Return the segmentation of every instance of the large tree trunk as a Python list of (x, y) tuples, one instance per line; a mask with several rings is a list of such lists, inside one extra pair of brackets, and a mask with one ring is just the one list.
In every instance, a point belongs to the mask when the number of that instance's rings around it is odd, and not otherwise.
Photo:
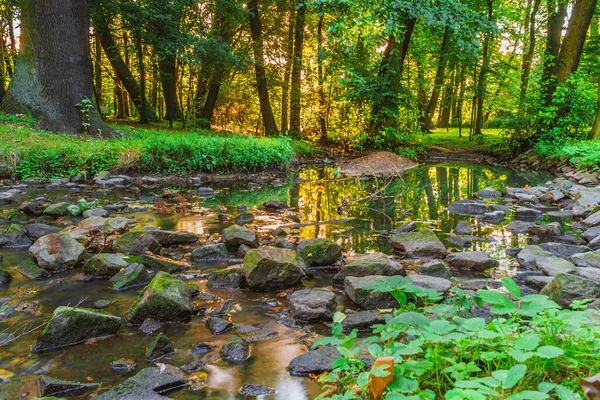
[(111, 134), (112, 129), (102, 121), (96, 105), (93, 87), (93, 71), (90, 53), (89, 33), (90, 23), (90, 0), (63, 0), (41, 1), (23, 0), (21, 7), (21, 54), (18, 62), (19, 66), (13, 78), (2, 108), (10, 112), (29, 111), (36, 118), (41, 129), (71, 133)]
[(369, 135), (375, 135), (385, 128), (395, 127), (397, 116), (399, 84), (408, 50), (416, 22), (416, 19), (409, 19), (405, 21), (405, 29), (403, 41), (398, 43), (394, 35), (389, 36), (387, 42), (379, 69), (378, 76), (382, 82), (382, 93), (378, 93), (376, 98), (373, 103), (371, 111), (369, 131)]
[(288, 14), (288, 35), (286, 45), (286, 55), (282, 85), (281, 116), (281, 130), (285, 132), (289, 129), (288, 113), (289, 111), (289, 94), (292, 65), (293, 56), (294, 28), (294, 23), (295, 19), (294, 17), (295, 1), (290, 0), (290, 10)]
[(177, 97), (177, 82), (178, 78), (177, 69), (177, 60), (175, 56), (171, 55), (167, 55), (161, 56), (159, 55), (158, 67), (159, 66), (160, 79), (162, 86), (166, 109), (165, 118), (167, 120), (172, 124), (173, 121), (178, 119), (182, 116)]
[[(93, 23), (96, 33), (114, 71), (120, 81), (131, 98), (140, 116), (140, 121), (155, 122), (157, 119), (152, 107), (146, 97), (145, 93), (140, 86), (131, 72), (127, 64), (123, 59), (120, 53), (119, 48), (110, 32), (108, 22), (105, 15), (96, 1), (94, 1)], [(120, 119), (125, 117), (125, 104), (123, 102), (118, 113)]]
[(542, 98), (545, 105), (547, 106), (551, 105), (553, 95), (556, 89), (556, 64), (560, 49), (562, 31), (565, 19), (567, 15), (567, 2), (559, 1), (557, 9), (557, 0), (548, 0), (548, 20), (547, 27), (546, 46), (544, 54), (544, 65), (541, 82), (542, 88)]
[(599, 78), (598, 85), (598, 111), (597, 113), (595, 122), (589, 134), (588, 138), (591, 139), (595, 140), (596, 139), (600, 139), (600, 80)]
[(0, 26), (0, 103), (6, 92), (6, 75), (5, 60), (7, 55), (6, 46), (4, 40), (4, 31), (2, 26)]
[(527, 92), (529, 80), (536, 43), (536, 27), (535, 23), (537, 14), (542, 0), (533, 0), (533, 3), (527, 16), (526, 21), (526, 30), (528, 33), (528, 42), (526, 50), (523, 53), (521, 73), (520, 95), (519, 100), (519, 116), (523, 116), (525, 112), (525, 105), (527, 96)]
[(304, 33), (306, 14), (306, 7), (304, 0), (300, 0), (296, 10), (293, 61), (292, 66), (291, 81), (290, 104), (290, 132), (293, 137), (300, 137), (301, 131), (301, 95), (303, 56), (304, 38)]
[(104, 112), (103, 90), (102, 69), (102, 50), (98, 35), (95, 35), (94, 40), (95, 49), (94, 70), (95, 77), (94, 80), (96, 101), (101, 112)]
[[(483, 53), (483, 61), (479, 76), (476, 97), (477, 95), (477, 111), (475, 121), (475, 126), (474, 135), (481, 135), (484, 121), (484, 111), (483, 109), (486, 90), (486, 81), (487, 73), (490, 66), (492, 33), (487, 33), (484, 40)], [(487, 2), (488, 10), (487, 17), (491, 22), (493, 15), (493, 0), (488, 0)]]
[(459, 79), (459, 72), (457, 67), (455, 63), (452, 63), (451, 70), (451, 77), (445, 88), (441, 111), (440, 120), (439, 124), (440, 128), (449, 128), (450, 124), (451, 115), (456, 98), (455, 93), (460, 84)]
[(319, 107), (319, 128), (320, 126), (319, 138), (321, 143), (327, 143), (327, 107), (324, 88), (323, 52), (323, 31), (324, 15), (321, 11), (317, 26), (317, 71), (318, 85)]
[(264, 50), (262, 32), (262, 27), (258, 7), (258, 0), (252, 0), (247, 3), (247, 7), (249, 14), (249, 23), (253, 45), (254, 63), (257, 85), (257, 89), (264, 129), (266, 135), (277, 135), (278, 131), (269, 99), (268, 88), (264, 59)]
[(424, 124), (423, 128), (427, 132), (434, 128), (433, 119), (433, 115), (437, 107), (441, 91), (444, 81), (445, 73), (447, 62), (447, 53), (449, 48), (450, 38), (450, 28), (446, 26), (444, 33), (440, 53), (438, 66), (432, 92), (424, 117)]

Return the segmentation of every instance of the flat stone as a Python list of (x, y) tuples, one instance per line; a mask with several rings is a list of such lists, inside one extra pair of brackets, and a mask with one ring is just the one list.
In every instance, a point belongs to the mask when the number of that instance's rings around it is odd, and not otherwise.
[(170, 365), (162, 364), (165, 366), (145, 368), (136, 375), (97, 397), (97, 400), (163, 400), (168, 398), (161, 395), (183, 387), (189, 384), (187, 376), (180, 369)]
[(501, 211), (491, 211), (493, 212), (486, 213), (479, 215), (476, 216), (476, 220), (481, 223), (485, 223), (495, 225), (501, 224), (505, 220), (506, 214), (505, 212)]
[(571, 191), (574, 195), (573, 213), (575, 217), (582, 217), (588, 214), (594, 210), (600, 203), (600, 187), (588, 188), (589, 187), (575, 186)]
[(356, 258), (347, 264), (334, 276), (333, 281), (337, 284), (343, 284), (345, 277), (350, 276), (361, 277), (371, 275), (382, 275), (386, 276), (399, 275), (405, 276), (407, 271), (399, 264), (392, 260), (386, 255), (380, 252), (369, 254)]
[(345, 278), (344, 285), (344, 291), (346, 295), (351, 301), (365, 309), (371, 310), (376, 309), (388, 309), (398, 307), (398, 301), (389, 293), (381, 293), (368, 290), (364, 288), (366, 285), (381, 281), (385, 281), (389, 277), (383, 276), (377, 276), (355, 277), (350, 276)]
[(335, 294), (329, 290), (321, 289), (305, 289), (296, 291), (289, 297), (290, 314), (293, 318), (305, 321), (327, 321), (331, 320), (337, 305)]
[(515, 211), (514, 217), (516, 220), (536, 222), (542, 219), (543, 215), (540, 211), (535, 209), (523, 207), (518, 207)]
[(438, 260), (433, 260), (416, 269), (415, 272), (419, 274), (447, 279), (451, 279), (452, 275), (449, 269), (445, 265), (442, 261)]
[(236, 225), (232, 225), (222, 231), (223, 240), (228, 250), (232, 251), (236, 251), (241, 245), (245, 245), (253, 248), (258, 246), (258, 239), (256, 234), (254, 231), (244, 227)]
[(37, 223), (32, 224), (28, 224), (23, 226), (29, 238), (34, 241), (44, 236), (60, 232), (61, 230), (60, 228), (54, 227), (45, 224)]
[(449, 214), (472, 215), (477, 215), (486, 213), (494, 211), (489, 206), (484, 203), (480, 201), (474, 200), (460, 200), (451, 204), (448, 208)]
[(465, 221), (461, 221), (456, 225), (455, 230), (454, 230), (456, 234), (461, 235), (471, 235), (473, 234), (473, 230)]
[(192, 253), (192, 257), (191, 255), (193, 261), (223, 261), (229, 259), (229, 254), (226, 247), (222, 242), (218, 244), (210, 245), (206, 245), (196, 249)]
[(109, 213), (106, 209), (102, 208), (92, 208), (94, 209), (85, 210), (82, 214), (84, 218), (94, 217), (94, 216), (98, 217), (102, 217), (106, 218), (109, 214)]
[(568, 258), (574, 254), (590, 252), (592, 250), (586, 246), (575, 245), (560, 243), (549, 242), (547, 243), (543, 243), (539, 245), (540, 248), (551, 253), (557, 257)]
[(171, 273), (175, 273), (180, 272), (190, 267), (186, 262), (174, 260), (166, 257), (156, 255), (142, 254), (140, 257), (143, 264), (149, 269), (156, 271), (161, 271)]
[(413, 274), (408, 276), (411, 280), (413, 285), (420, 287), (424, 289), (433, 289), (440, 293), (444, 293), (448, 291), (452, 286), (451, 280), (430, 276)]
[(257, 384), (250, 384), (246, 383), (240, 388), (239, 393), (243, 396), (250, 397), (254, 397), (266, 395), (271, 395), (276, 393), (275, 389), (265, 386)]
[(342, 322), (342, 327), (345, 332), (350, 332), (355, 329), (359, 331), (371, 331), (373, 325), (384, 324), (386, 319), (386, 315), (391, 315), (389, 314), (382, 314), (376, 310), (368, 310), (366, 311), (358, 311), (347, 315), (345, 319)]
[(560, 224), (557, 222), (552, 222), (554, 223), (539, 225), (534, 225), (528, 228), (527, 233), (531, 236), (537, 237), (539, 241), (551, 241), (560, 236), (561, 232)]
[(211, 317), (206, 320), (206, 325), (213, 335), (220, 335), (228, 331), (233, 328), (233, 324), (229, 321), (222, 318), (216, 317)]
[(488, 200), (494, 199), (500, 197), (501, 193), (498, 191), (492, 188), (485, 188), (475, 193), (476, 196), (481, 199)]
[(262, 246), (257, 249), (249, 250), (245, 255), (243, 264), (247, 282), (250, 288), (254, 290), (278, 290), (294, 286), (305, 276), (303, 266), (296, 253), (292, 250), (284, 249), (268, 246)]
[(129, 232), (121, 236), (114, 241), (112, 245), (114, 251), (130, 255), (139, 255), (143, 254), (147, 251), (156, 252), (161, 248), (160, 244), (149, 231), (138, 231), (134, 232)]
[(215, 271), (209, 274), (207, 283), (207, 287), (217, 289), (239, 289), (247, 287), (247, 283), (243, 268), (242, 266), (232, 266), (225, 269)]
[(542, 271), (549, 276), (553, 276), (559, 273), (570, 273), (575, 271), (575, 265), (564, 259), (553, 255), (549, 252), (542, 250), (539, 246), (531, 245), (526, 247), (518, 253), (517, 259), (522, 266), (529, 268), (536, 268)]
[(585, 267), (600, 268), (600, 251), (594, 251), (592, 252), (578, 253), (570, 256), (570, 260), (578, 267)]
[(159, 242), (162, 247), (166, 247), (182, 245), (189, 245), (194, 243), (198, 241), (198, 236), (192, 233), (188, 232), (173, 231), (159, 230), (153, 230), (148, 232)]
[(551, 282), (543, 288), (541, 293), (548, 296), (562, 307), (567, 307), (574, 301), (588, 299), (596, 299), (600, 298), (600, 283), (588, 280), (578, 276), (564, 273), (560, 273), (555, 275)]
[(447, 250), (432, 230), (424, 230), (420, 232), (416, 232), (396, 234), (391, 237), (390, 243), (393, 248), (412, 257), (437, 257), (444, 258), (447, 254)]
[(110, 278), (108, 282), (109, 288), (113, 290), (122, 290), (145, 285), (150, 282), (152, 278), (150, 274), (142, 264), (132, 264), (127, 267)]
[(86, 391), (91, 390), (99, 386), (99, 383), (84, 383), (53, 378), (46, 375), (40, 375), (37, 381), (38, 391), (38, 395), (42, 397), (60, 395), (65, 395), (69, 396), (80, 395)]
[(587, 241), (590, 242), (595, 239), (595, 238), (600, 237), (600, 226), (596, 226), (586, 230), (582, 233), (581, 237)]
[(288, 369), (291, 375), (298, 376), (305, 376), (311, 374), (319, 374), (332, 371), (332, 365), (341, 355), (335, 347), (323, 347), (323, 348), (312, 350), (302, 355), (295, 357), (290, 363)]
[(46, 279), (50, 277), (50, 273), (47, 271), (41, 268), (32, 260), (26, 257), (17, 268), (18, 271), (25, 276), (31, 279), (38, 280)]
[(529, 228), (534, 225), (534, 222), (528, 222), (515, 220), (511, 222), (507, 225), (505, 229), (510, 232), (512, 233), (521, 234), (526, 234)]
[(595, 226), (600, 225), (600, 211), (598, 211), (590, 215), (582, 221), (582, 223), (588, 226)]

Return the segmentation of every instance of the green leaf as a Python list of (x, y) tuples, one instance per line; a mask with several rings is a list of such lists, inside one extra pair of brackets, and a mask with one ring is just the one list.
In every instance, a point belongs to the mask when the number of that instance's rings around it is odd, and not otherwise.
[(402, 374), (398, 374), (394, 376), (394, 380), (387, 386), (390, 390), (399, 392), (404, 393), (409, 393), (413, 392), (419, 388), (419, 382), (415, 379), (401, 375)]
[(515, 341), (514, 346), (517, 349), (528, 351), (535, 350), (539, 344), (541, 339), (539, 335), (534, 333), (529, 334), (525, 334), (521, 336)]
[(538, 386), (538, 391), (545, 392), (543, 393), (548, 393), (554, 389), (557, 385), (556, 383), (548, 382), (541, 382)]
[(518, 299), (522, 298), (521, 297), (521, 291), (518, 285), (509, 277), (506, 276), (501, 279), (502, 284), (512, 296)]
[(533, 352), (524, 352), (520, 350), (516, 349), (513, 350), (509, 351), (508, 354), (517, 361), (519, 362), (523, 362), (527, 360), (536, 354)]
[(487, 398), (485, 395), (481, 394), (474, 390), (468, 389), (453, 389), (446, 392), (445, 397), (446, 400), (486, 400)]
[(504, 305), (508, 303), (512, 303), (505, 295), (497, 291), (485, 290), (478, 290), (478, 296), (485, 302), (494, 305)]
[(542, 346), (537, 349), (536, 354), (540, 357), (548, 359), (551, 359), (556, 358), (564, 354), (564, 350), (554, 346)]
[(513, 367), (509, 370), (505, 379), (502, 384), (502, 387), (506, 389), (510, 389), (517, 385), (520, 380), (524, 377), (527, 371), (527, 367), (522, 364), (518, 364)]
[(482, 318), (477, 317), (475, 318), (465, 319), (461, 319), (455, 318), (456, 322), (458, 323), (460, 327), (468, 331), (481, 331), (485, 330), (486, 326), (485, 320)]
[(371, 355), (376, 358), (379, 357), (381, 357), (383, 354), (383, 350), (380, 345), (379, 345), (375, 343), (368, 346), (368, 350)]
[(527, 390), (529, 391), (524, 391), (516, 393), (506, 398), (508, 400), (543, 400), (549, 398), (549, 396), (545, 393), (544, 393), (537, 391), (531, 391)]
[(425, 316), (421, 314), (414, 312), (405, 312), (394, 318), (394, 321), (400, 322), (417, 327), (424, 327), (430, 325), (430, 320)]
[(336, 323), (340, 323), (344, 320), (346, 319), (346, 315), (343, 313), (339, 312), (335, 312), (333, 316), (333, 322)]

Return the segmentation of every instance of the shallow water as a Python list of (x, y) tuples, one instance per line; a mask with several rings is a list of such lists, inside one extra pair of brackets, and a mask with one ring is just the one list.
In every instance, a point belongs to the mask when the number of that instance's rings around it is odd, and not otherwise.
[[(550, 180), (547, 175), (465, 164), (446, 164), (419, 167), (391, 180), (336, 179), (336, 171), (332, 169), (310, 169), (302, 171), (277, 187), (267, 185), (253, 193), (240, 186), (215, 185), (216, 195), (210, 199), (200, 200), (192, 196), (193, 188), (177, 188), (193, 206), (192, 212), (161, 215), (151, 208), (162, 191), (94, 192), (94, 197), (100, 201), (130, 201), (132, 206), (148, 207), (149, 211), (122, 215), (133, 218), (140, 228), (145, 225), (197, 233), (203, 242), (232, 224), (239, 204), (245, 204), (256, 216), (253, 226), (262, 234), (283, 225), (290, 226), (292, 237), (307, 238), (321, 237), (336, 240), (349, 254), (380, 250), (391, 254), (389, 246), (379, 235), (409, 221), (417, 221), (434, 229), (443, 240), (462, 219), (474, 226), (476, 236), (487, 237), (489, 241), (476, 244), (474, 248), (485, 250), (501, 261), (501, 269), (512, 269), (504, 254), (506, 248), (522, 245), (526, 239), (521, 235), (512, 235), (500, 226), (476, 225), (473, 218), (449, 215), (445, 208), (453, 201), (472, 198), (475, 192), (486, 187), (496, 188), (532, 186)], [(286, 370), (290, 360), (307, 350), (301, 339), (308, 330), (287, 328), (277, 320), (288, 304), (286, 300), (271, 293), (263, 294), (244, 291), (209, 290), (222, 299), (234, 299), (240, 308), (231, 318), (233, 322), (269, 328), (278, 332), (280, 336), (251, 344), (252, 358), (242, 365), (230, 366), (218, 360), (209, 363), (207, 387), (201, 390), (185, 389), (170, 395), (173, 399), (241, 399), (237, 392), (244, 383), (257, 383), (277, 388), (277, 395), (271, 398), (297, 400), (316, 398), (320, 386), (307, 378), (291, 377)], [(35, 376), (44, 373), (62, 379), (99, 382), (106, 388), (123, 381), (145, 367), (153, 365), (145, 360), (145, 347), (151, 338), (140, 335), (134, 327), (123, 327), (118, 336), (41, 355), (31, 354), (29, 348), (36, 336), (34, 332), (0, 349), (0, 378), (8, 381), (0, 386), (0, 397), (32, 399), (37, 397)], [(84, 306), (91, 306), (95, 300), (106, 299), (113, 301), (105, 310), (123, 317), (137, 295), (139, 288), (118, 292), (109, 291), (105, 281), (84, 281), (79, 269), (54, 276), (48, 281), (36, 282), (27, 279), (15, 269), (27, 251), (0, 251), (5, 260), (1, 265), (14, 276), (13, 282), (0, 288), (0, 298), (22, 296), (25, 309), (0, 324), (0, 332), (11, 324), (40, 324), (57, 306), (76, 303), (85, 297)], [(219, 346), (236, 334), (231, 332), (214, 337), (205, 326), (202, 318), (194, 317), (190, 322), (170, 325), (165, 332), (174, 342), (178, 353), (160, 361), (178, 366), (202, 358), (191, 350), (195, 343), (208, 342)], [(124, 374), (111, 371), (110, 362), (121, 358), (133, 359), (137, 364), (134, 371)], [(286, 203), (292, 208), (282, 213), (270, 213), (260, 210), (260, 205), (271, 198)], [(305, 282), (305, 286), (330, 286), (332, 273), (322, 272)], [(48, 197), (76, 200), (92, 193), (76, 194), (53, 192)], [(193, 268), (202, 271), (221, 268), (223, 264), (195, 264)], [(222, 212), (233, 217), (227, 222), (219, 222), (217, 206), (225, 206)], [(319, 333), (326, 333), (327, 326), (317, 325), (308, 328)], [(203, 356), (207, 362), (218, 358), (218, 350)], [(338, 298), (341, 308), (350, 307), (340, 294)], [(195, 281), (207, 292), (203, 281)], [(31, 191), (32, 198), (41, 194)], [(219, 306), (220, 301), (206, 307)]]

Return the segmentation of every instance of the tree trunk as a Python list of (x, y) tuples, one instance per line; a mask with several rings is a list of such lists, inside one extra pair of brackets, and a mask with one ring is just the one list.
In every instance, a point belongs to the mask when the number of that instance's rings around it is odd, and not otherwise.
[(544, 65), (541, 82), (542, 86), (542, 98), (545, 106), (550, 106), (552, 102), (552, 98), (556, 88), (556, 63), (560, 49), (562, 30), (567, 13), (567, 2), (559, 1), (557, 10), (557, 0), (548, 0), (548, 22), (546, 42), (546, 46), (544, 56)]
[(41, 129), (71, 133), (111, 134), (113, 130), (101, 120), (94, 97), (93, 77), (89, 38), (90, 0), (57, 0), (35, 3), (31, 0), (22, 1), (21, 23), (21, 55), (19, 59), (19, 70), (13, 78), (2, 108), (9, 112), (28, 111), (36, 118)]
[(382, 82), (382, 93), (378, 93), (376, 98), (373, 102), (370, 119), (369, 133), (372, 137), (385, 128), (394, 127), (397, 117), (399, 83), (415, 24), (417, 19), (409, 19), (405, 21), (405, 31), (403, 41), (398, 44), (394, 35), (389, 36), (379, 69), (378, 76)]
[[(155, 122), (157, 119), (152, 107), (148, 101), (145, 94), (133, 75), (127, 64), (121, 56), (118, 46), (110, 32), (108, 21), (96, 1), (94, 1), (93, 23), (94, 28), (100, 39), (101, 44), (108, 59), (119, 80), (131, 98), (140, 116), (141, 121)], [(125, 118), (125, 103), (123, 100), (123, 104), (119, 107), (120, 111), (116, 114), (121, 118)]]
[(588, 138), (591, 140), (595, 140), (600, 138), (600, 80), (599, 78), (598, 85), (598, 111), (597, 113), (595, 122), (589, 134)]
[(318, 85), (319, 107), (319, 125), (320, 129), (319, 136), (321, 143), (327, 143), (327, 106), (324, 89), (323, 53), (323, 31), (324, 15), (321, 11), (317, 26), (317, 71)]
[(125, 119), (126, 116), (125, 111), (125, 101), (126, 103), (125, 93), (123, 89), (121, 80), (116, 76), (114, 80), (115, 82), (115, 96), (117, 105), (116, 110), (116, 116), (115, 114), (116, 119)]
[(103, 93), (102, 68), (102, 50), (98, 35), (94, 35), (95, 55), (94, 65), (95, 81), (94, 79), (95, 87), (95, 94), (97, 103), (99, 108), (102, 113), (104, 108)]
[[(477, 111), (475, 121), (475, 126), (474, 135), (481, 135), (484, 119), (484, 112), (483, 108), (486, 89), (486, 76), (490, 65), (491, 53), (490, 48), (491, 46), (492, 34), (488, 32), (484, 40), (483, 53), (483, 61), (478, 80), (477, 91)], [(493, 15), (493, 0), (487, 0), (488, 12), (487, 17), (491, 22)]]
[(293, 57), (294, 25), (294, 6), (295, 2), (290, 0), (290, 6), (288, 26), (288, 33), (286, 51), (286, 55), (283, 78), (282, 85), (281, 119), (281, 130), (285, 132), (289, 129), (288, 113), (289, 109), (289, 91)]
[(159, 60), (158, 64), (159, 68), (160, 79), (162, 86), (166, 109), (165, 118), (167, 120), (171, 123), (181, 117), (181, 111), (178, 104), (177, 95), (177, 61), (175, 56), (171, 55), (165, 55), (162, 57), (159, 56)]
[(247, 8), (249, 12), (249, 23), (253, 45), (254, 63), (257, 85), (257, 89), (265, 134), (269, 136), (277, 135), (278, 131), (271, 106), (269, 98), (265, 67), (264, 62), (264, 50), (262, 32), (262, 27), (258, 7), (258, 0), (252, 0), (247, 3)]
[(153, 114), (150, 110), (146, 108), (149, 107), (146, 95), (146, 71), (144, 61), (144, 56), (143, 47), (141, 39), (137, 33), (134, 37), (138, 68), (140, 76), (140, 85), (141, 97), (146, 100), (139, 102), (139, 106), (135, 106), (139, 114), (139, 122), (143, 124), (148, 124), (150, 121), (149, 114)]
[(304, 33), (306, 14), (306, 7), (304, 0), (300, 0), (296, 10), (293, 60), (291, 78), (290, 105), (290, 134), (296, 138), (300, 137), (301, 131), (301, 99), (302, 73), (303, 59)]
[(4, 31), (2, 26), (0, 26), (0, 103), (6, 92), (6, 75), (5, 60), (7, 55), (6, 46), (4, 40)]
[(525, 105), (527, 96), (527, 92), (529, 80), (536, 43), (536, 24), (535, 26), (536, 16), (540, 6), (541, 0), (533, 0), (533, 4), (526, 20), (526, 29), (528, 32), (528, 44), (526, 49), (523, 53), (521, 72), (520, 97), (519, 98), (519, 116), (524, 116), (525, 112)]
[(433, 115), (437, 107), (440, 94), (444, 81), (445, 73), (447, 62), (447, 56), (450, 40), (450, 28), (446, 26), (444, 33), (440, 53), (438, 66), (432, 92), (424, 117), (423, 129), (427, 132), (434, 128), (433, 119)]

